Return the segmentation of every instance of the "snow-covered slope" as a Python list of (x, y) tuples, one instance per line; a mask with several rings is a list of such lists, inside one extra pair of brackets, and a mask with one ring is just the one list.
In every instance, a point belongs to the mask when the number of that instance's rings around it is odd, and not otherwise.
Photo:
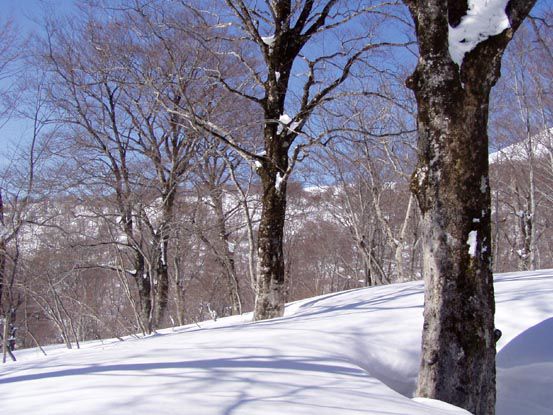
[[(523, 140), (510, 145), (489, 154), (489, 163), (491, 164), (500, 163), (508, 161), (515, 161), (519, 162), (524, 161), (528, 161), (530, 157), (529, 150), (530, 149), (528, 140)], [(553, 152), (553, 127), (531, 137), (531, 141), (533, 157), (538, 158), (550, 158)]]
[[(411, 399), (417, 374), (422, 313), (422, 283), (414, 282), (327, 295), (290, 304), (285, 317), (268, 322), (248, 323), (249, 316), (233, 317), (165, 331), (149, 338), (86, 343), (82, 349), (69, 351), (52, 346), (47, 357), (40, 356), (36, 350), (19, 351), (19, 362), (0, 366), (0, 393), (3, 413), (46, 414), (176, 414), (313, 415), (382, 414), (413, 415), (464, 414), (468, 412), (435, 401)], [(497, 325), (504, 333), (498, 344), (498, 415), (546, 415), (553, 411), (553, 270), (504, 274), (496, 277), (497, 307)]]

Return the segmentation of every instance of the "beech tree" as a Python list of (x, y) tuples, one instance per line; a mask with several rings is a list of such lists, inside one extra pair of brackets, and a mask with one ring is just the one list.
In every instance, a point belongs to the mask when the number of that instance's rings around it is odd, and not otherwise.
[[(192, 124), (208, 132), (236, 151), (254, 167), (261, 183), (262, 209), (257, 237), (257, 274), (254, 320), (260, 320), (282, 316), (286, 297), (285, 267), (283, 247), (286, 206), (287, 184), (297, 162), (304, 158), (306, 148), (322, 141), (323, 137), (309, 128), (309, 123), (320, 108), (345, 93), (343, 87), (354, 70), (355, 64), (364, 58), (366, 52), (404, 44), (383, 41), (376, 34), (389, 5), (371, 2), (327, 0), (322, 2), (281, 0), (260, 3), (255, 1), (227, 0), (226, 5), (233, 16), (224, 17), (232, 22), (206, 22), (207, 26), (231, 29), (221, 34), (211, 33), (205, 44), (222, 63), (208, 72), (208, 76), (217, 81), (221, 88), (232, 94), (238, 99), (252, 103), (262, 118), (257, 127), (262, 130), (259, 138), (246, 143), (230, 130), (205, 117), (193, 108), (183, 107), (182, 112), (188, 116)], [(230, 56), (242, 67), (242, 77), (235, 71), (229, 74), (227, 68)], [(332, 40), (323, 47), (314, 40), (322, 41), (326, 33)], [(373, 18), (355, 24), (354, 20), (370, 16), (369, 12), (374, 10)]]
[[(209, 238), (199, 226), (197, 232), (202, 241), (214, 255), (215, 260), (219, 265), (227, 285), (228, 299), (232, 315), (242, 314), (242, 298), (234, 253), (235, 247), (235, 242), (231, 240), (231, 227), (228, 220), (239, 210), (239, 203), (235, 206), (227, 207), (225, 186), (231, 179), (230, 175), (237, 167), (231, 156), (229, 157), (225, 148), (217, 148), (217, 143), (206, 150), (202, 162), (196, 168), (200, 181), (198, 200), (204, 199), (211, 212), (212, 218), (211, 228), (216, 232), (218, 238)], [(207, 192), (208, 197), (204, 197)]]
[(11, 159), (6, 168), (0, 169), (0, 326), (3, 330), (0, 334), (1, 345), (3, 352), (3, 361), (5, 362), (7, 352), (14, 361), (15, 359), (12, 352), (15, 348), (17, 337), (17, 313), (24, 300), (20, 289), (21, 271), (21, 263), (26, 254), (23, 248), (23, 232), (32, 221), (31, 217), (32, 201), (40, 199), (43, 195), (36, 190), (37, 182), (41, 181), (39, 173), (45, 162), (45, 149), (54, 131), (46, 129), (51, 114), (43, 109), (44, 101), (42, 85), (38, 85), (35, 90), (31, 83), (29, 78), (20, 74), (21, 78), (28, 82), (26, 94), (31, 99), (21, 99), (19, 104), (22, 108), (16, 110), (19, 116), (32, 120), (32, 127), (31, 134), (25, 138), (29, 140), (28, 145), (21, 145), (22, 149), (14, 152)]
[(83, 13), (67, 25), (51, 23), (47, 28), (46, 55), (42, 58), (51, 78), (50, 96), (52, 105), (61, 113), (61, 123), (71, 126), (64, 143), (72, 143), (75, 155), (64, 151), (67, 156), (75, 159), (76, 168), (89, 184), (100, 184), (103, 191), (114, 192), (114, 211), (108, 215), (98, 212), (115, 230), (109, 243), (118, 249), (117, 258), (125, 259), (123, 264), (101, 264), (115, 271), (121, 271), (134, 280), (138, 291), (137, 325), (146, 333), (167, 324), (167, 309), (169, 305), (170, 275), (169, 251), (174, 240), (172, 230), (175, 219), (175, 206), (179, 189), (187, 179), (196, 155), (197, 134), (186, 127), (176, 111), (181, 100), (193, 101), (207, 93), (191, 86), (198, 70), (204, 63), (202, 54), (189, 43), (171, 43), (170, 50), (160, 46), (160, 41), (148, 32), (148, 27), (141, 26), (127, 14), (113, 14), (109, 22), (104, 21), (106, 11), (101, 8), (92, 8), (89, 15)]
[(414, 20), (420, 55), (417, 67), (405, 84), (415, 92), (418, 106), (418, 163), (412, 178), (411, 186), (421, 208), (423, 237), (423, 271), (425, 282), (425, 300), (421, 363), (416, 395), (442, 400), (464, 408), (475, 414), (493, 414), (495, 402), (495, 357), (494, 294), (491, 262), (490, 193), (488, 177), (488, 141), (487, 128), (490, 91), (500, 76), (501, 58), (508, 43), (534, 4), (535, 0), (491, 1), (405, 0)]

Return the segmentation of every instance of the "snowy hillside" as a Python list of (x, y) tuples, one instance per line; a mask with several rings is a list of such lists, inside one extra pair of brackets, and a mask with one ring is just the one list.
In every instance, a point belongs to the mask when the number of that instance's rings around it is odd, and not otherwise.
[[(390, 414), (436, 415), (463, 414), (468, 412), (435, 401), (411, 399), (417, 374), (422, 311), (422, 283), (414, 282), (327, 295), (290, 304), (283, 319), (248, 324), (249, 315), (227, 318), (169, 330), (145, 339), (112, 340), (84, 344), (82, 349), (69, 351), (58, 347), (49, 347), (45, 358), (36, 350), (19, 351), (19, 362), (0, 366), (0, 393), (3, 413), (44, 414), (182, 414), (305, 415)], [(553, 270), (504, 274), (496, 277), (497, 325), (504, 333), (498, 344), (498, 415), (544, 415), (553, 413)]]
[[(523, 140), (510, 145), (489, 154), (489, 164), (499, 163), (507, 161), (529, 161), (529, 149), (530, 149), (528, 140)], [(553, 144), (553, 128), (544, 131), (531, 137), (531, 148), (534, 157), (542, 158), (549, 158), (552, 156)]]

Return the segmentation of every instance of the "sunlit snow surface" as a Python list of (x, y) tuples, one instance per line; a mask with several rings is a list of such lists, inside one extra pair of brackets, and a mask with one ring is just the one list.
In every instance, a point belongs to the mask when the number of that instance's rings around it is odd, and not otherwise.
[[(417, 373), (422, 321), (422, 283), (415, 282), (327, 295), (290, 304), (284, 318), (266, 322), (248, 323), (249, 316), (233, 317), (165, 331), (149, 338), (86, 343), (81, 350), (67, 351), (60, 347), (48, 347), (49, 356), (43, 357), (36, 350), (18, 351), (19, 361), (0, 366), (0, 395), (2, 399), (2, 413), (47, 414), (155, 414), (332, 415), (365, 414), (410, 415), (465, 414), (468, 413), (436, 401), (411, 399)], [(553, 397), (553, 270), (524, 273), (503, 274), (496, 277), (497, 325), (504, 333), (498, 344), (498, 415), (543, 415), (552, 413)]]

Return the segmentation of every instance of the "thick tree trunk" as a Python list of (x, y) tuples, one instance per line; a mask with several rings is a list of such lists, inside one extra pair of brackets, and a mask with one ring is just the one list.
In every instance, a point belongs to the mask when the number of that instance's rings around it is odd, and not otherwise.
[[(138, 323), (141, 327), (138, 328), (146, 334), (151, 333), (153, 329), (152, 290), (152, 285), (150, 272), (146, 268), (146, 262), (140, 242), (135, 237), (135, 232), (136, 224), (133, 219), (133, 211), (132, 207), (124, 203), (125, 199), (119, 191), (118, 196), (119, 210), (123, 219), (123, 229), (127, 238), (127, 242), (132, 251), (133, 263), (134, 269), (131, 275), (135, 282), (138, 293), (138, 302), (137, 307), (133, 302), (132, 304), (138, 317)], [(142, 231), (141, 229), (137, 229), (139, 236)]]
[[(174, 268), (173, 278), (175, 289), (174, 293), (175, 311), (177, 318), (177, 322), (178, 326), (184, 325), (186, 321), (186, 309), (185, 311), (187, 285), (185, 280), (185, 276), (181, 274), (181, 268), (180, 259), (178, 255), (173, 255), (173, 270)], [(175, 247), (178, 253), (180, 249), (178, 235), (177, 237), (177, 243)]]
[(530, 211), (530, 206), (529, 195), (526, 201), (526, 206), (523, 206), (517, 213), (519, 224), (519, 231), (520, 233), (517, 239), (518, 270), (523, 271), (532, 270), (532, 254), (533, 246), (532, 242), (533, 226), (534, 225), (532, 213)]
[(236, 271), (235, 263), (233, 253), (227, 248), (223, 254), (224, 255), (221, 259), (221, 265), (227, 281), (228, 297), (229, 301), (231, 305), (231, 315), (238, 315), (242, 313), (242, 303), (239, 286), (238, 277)]
[(2, 359), (2, 363), (6, 363), (8, 354), (12, 359), (13, 361), (17, 361), (16, 360), (12, 352), (12, 350), (9, 346), (9, 330), (10, 322), (9, 317), (10, 316), (6, 315), (3, 320), (2, 331), (1, 337), (2, 355), (3, 355)]
[[(6, 245), (4, 240), (0, 238), (0, 319), (4, 318), (7, 314), (7, 302), (8, 304), (5, 288), (7, 276), (6, 275), (6, 255), (5, 253)], [(1, 208), (1, 195), (0, 197), (0, 210)], [(0, 219), (1, 217), (1, 209), (0, 211)]]
[[(417, 395), (443, 400), (467, 409), (476, 414), (493, 414), (495, 390), (494, 296), (491, 263), (490, 193), (488, 179), (487, 105), (470, 105), (470, 100), (460, 88), (453, 88), (445, 78), (436, 84), (429, 82), (416, 91), (419, 101), (419, 124), (420, 160), (412, 185), (422, 210), (423, 256), (423, 273), (425, 277), (425, 302), (422, 358)], [(435, 97), (457, 94), (456, 105), (444, 101), (439, 105), (428, 105)], [(430, 72), (427, 79), (432, 80)]]
[(254, 320), (263, 320), (282, 316), (284, 311), (285, 297), (285, 269), (283, 253), (283, 246), (286, 203), (286, 183), (277, 183), (277, 173), (268, 172), (262, 175), (263, 192), (262, 209), (258, 234), (258, 261), (256, 293)]
[[(284, 134), (282, 125), (271, 120), (278, 120), (284, 113), (284, 105), (286, 93), (286, 88), (290, 75), (292, 58), (284, 51), (279, 52), (275, 50), (272, 56), (271, 68), (277, 71), (271, 72), (271, 79), (264, 110), (266, 122), (264, 128), (264, 144), (266, 151), (266, 159), (262, 165), (257, 171), (261, 178), (262, 188), (262, 208), (258, 233), (257, 251), (258, 255), (256, 293), (254, 313), (254, 320), (262, 320), (283, 316), (286, 298), (286, 286), (285, 265), (283, 252), (284, 232), (286, 209), (286, 197), (289, 161), (288, 150), (291, 144), (291, 137)], [(277, 82), (275, 73), (280, 73)], [(285, 2), (280, 2), (279, 6), (283, 6)]]
[(418, 200), (422, 215), (423, 271), (425, 282), (425, 301), (422, 352), (417, 395), (442, 400), (464, 408), (477, 415), (493, 414), (495, 403), (495, 367), (494, 300), (491, 249), (490, 193), (488, 175), (488, 142), (487, 129), (489, 98), (491, 89), (499, 77), (501, 56), (513, 33), (530, 10), (534, 1), (514, 0), (506, 8), (511, 28), (478, 41), (471, 50), (461, 57), (459, 64), (455, 63), (451, 55), (449, 27), (457, 27), (467, 13), (468, 3), (443, 0), (406, 0), (415, 21), (420, 54), (418, 66), (406, 84), (415, 92), (418, 106), (419, 161), (412, 179), (412, 189)]

